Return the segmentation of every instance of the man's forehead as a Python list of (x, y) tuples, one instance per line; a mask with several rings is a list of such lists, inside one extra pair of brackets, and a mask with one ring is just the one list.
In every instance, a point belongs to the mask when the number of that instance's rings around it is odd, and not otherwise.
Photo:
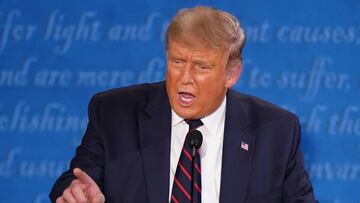
[(170, 52), (170, 54), (175, 55), (179, 54), (182, 55), (192, 55), (192, 54), (200, 57), (203, 56), (205, 57), (209, 55), (210, 54), (223, 54), (226, 50), (225, 48), (219, 49), (221, 48), (214, 48), (210, 46), (202, 44), (192, 44), (190, 45), (186, 43), (180, 42), (176, 42), (174, 41), (169, 43), (169, 49), (166, 51)]

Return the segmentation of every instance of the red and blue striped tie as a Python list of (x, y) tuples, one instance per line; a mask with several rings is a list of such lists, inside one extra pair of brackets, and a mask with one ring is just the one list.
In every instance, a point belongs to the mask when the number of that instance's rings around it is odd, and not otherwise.
[[(194, 181), (194, 188), (193, 186), (194, 194), (194, 201), (192, 201), (191, 186), (192, 181), (191, 180), (192, 159), (191, 154), (192, 150), (190, 145), (186, 144), (188, 138), (186, 137), (182, 150), (178, 163), (174, 179), (171, 198), (171, 203), (188, 203), (190, 202), (201, 203), (201, 171), (200, 158), (198, 150), (196, 150), (195, 158)], [(195, 120), (185, 120), (189, 127), (189, 131), (194, 130), (203, 125), (202, 121), (199, 119)]]

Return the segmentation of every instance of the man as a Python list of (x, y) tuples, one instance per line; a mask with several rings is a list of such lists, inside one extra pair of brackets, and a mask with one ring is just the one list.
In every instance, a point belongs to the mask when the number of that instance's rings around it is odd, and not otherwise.
[(167, 63), (166, 82), (139, 85), (112, 90), (95, 95), (89, 105), (89, 124), (81, 144), (78, 148), (70, 166), (70, 170), (64, 173), (56, 182), (50, 195), (53, 202), (133, 202), (190, 202), (193, 197), (188, 190), (191, 183), (191, 178), (182, 161), (186, 154), (184, 140), (192, 121), (200, 122), (200, 127), (195, 128), (203, 134), (203, 144), (196, 154), (200, 160), (195, 171), (199, 177), (196, 187), (197, 202), (252, 202), (256, 203), (287, 202), (314, 202), (313, 190), (308, 176), (304, 168), (304, 164), (300, 148), (300, 126), (296, 116), (257, 98), (240, 94), (229, 89), (237, 82), (242, 70), (242, 59), (241, 55), (245, 40), (244, 32), (236, 18), (228, 13), (207, 7), (197, 7), (180, 10), (169, 26), (166, 35), (166, 45)]

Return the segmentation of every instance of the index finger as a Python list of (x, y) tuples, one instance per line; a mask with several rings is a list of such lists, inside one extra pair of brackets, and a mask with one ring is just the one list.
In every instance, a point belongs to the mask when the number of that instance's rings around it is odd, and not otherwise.
[(74, 168), (73, 173), (76, 177), (78, 179), (81, 181), (86, 182), (84, 183), (96, 184), (94, 180), (85, 172), (83, 171), (79, 168)]

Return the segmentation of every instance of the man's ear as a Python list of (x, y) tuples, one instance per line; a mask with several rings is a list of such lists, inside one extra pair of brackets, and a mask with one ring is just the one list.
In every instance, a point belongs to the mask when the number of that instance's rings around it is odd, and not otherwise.
[(225, 83), (226, 88), (231, 88), (238, 80), (241, 74), (242, 70), (242, 63), (240, 63), (234, 66), (230, 67), (229, 66), (226, 74), (226, 85)]

